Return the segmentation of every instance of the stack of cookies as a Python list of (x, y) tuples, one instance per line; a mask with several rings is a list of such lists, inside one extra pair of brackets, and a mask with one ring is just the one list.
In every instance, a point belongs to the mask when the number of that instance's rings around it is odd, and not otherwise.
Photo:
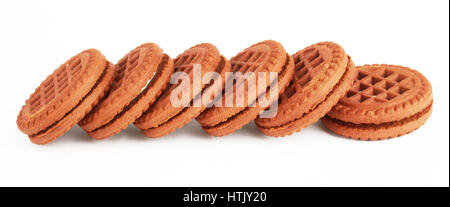
[(423, 125), (431, 114), (433, 101), (431, 85), (422, 74), (409, 68), (395, 65), (373, 65), (355, 66), (353, 61), (340, 45), (330, 42), (321, 42), (305, 48), (290, 56), (279, 42), (268, 40), (249, 46), (228, 61), (213, 44), (205, 43), (193, 46), (173, 59), (155, 43), (146, 43), (132, 50), (115, 64), (108, 61), (98, 50), (88, 49), (76, 55), (60, 66), (40, 84), (25, 103), (17, 118), (18, 128), (36, 144), (46, 144), (56, 139), (77, 124), (90, 136), (96, 139), (103, 139), (113, 136), (134, 123), (147, 137), (163, 137), (195, 119), (206, 133), (217, 137), (231, 134), (253, 120), (263, 134), (276, 137), (290, 135), (316, 122), (320, 119), (327, 128), (336, 133), (349, 138), (365, 140), (378, 140), (396, 137), (411, 132)]

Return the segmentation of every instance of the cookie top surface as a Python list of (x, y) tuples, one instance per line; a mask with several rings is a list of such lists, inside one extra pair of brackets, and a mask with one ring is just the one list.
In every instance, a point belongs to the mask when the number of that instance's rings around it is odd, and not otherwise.
[[(201, 67), (201, 77), (206, 73), (215, 71), (222, 59), (219, 50), (213, 45), (209, 43), (201, 43), (190, 48), (179, 55), (174, 60), (174, 72), (183, 72), (188, 74), (190, 83), (190, 101), (196, 96), (193, 85), (194, 78), (193, 73), (194, 64), (199, 64)], [(181, 84), (177, 83), (175, 84), (171, 84), (163, 93), (156, 103), (149, 107), (149, 109), (134, 123), (139, 127), (145, 129), (156, 127), (165, 122), (182, 111), (184, 107), (180, 106), (173, 106), (170, 99), (171, 93)], [(205, 84), (201, 84), (201, 89), (205, 88)]]
[(346, 54), (342, 47), (335, 43), (331, 42), (321, 42), (305, 48), (292, 55), (295, 65), (295, 74), (292, 82), (283, 94), (280, 95), (278, 112), (275, 117), (268, 119), (263, 119), (259, 118), (255, 121), (261, 126), (270, 127), (282, 125), (300, 117), (311, 110), (323, 101), (333, 88), (337, 84), (344, 73), (347, 65), (348, 59)]
[(393, 65), (381, 65), (376, 64), (372, 65), (357, 66), (358, 75), (351, 88), (347, 93), (332, 110), (328, 114), (331, 118), (335, 118), (340, 120), (357, 124), (361, 123), (376, 124), (400, 120), (406, 118), (422, 111), (432, 103), (432, 90), (431, 85), (427, 79), (421, 74), (415, 70), (405, 67)]
[(139, 95), (143, 89), (155, 74), (156, 71), (164, 55), (161, 48), (157, 44), (151, 43), (146, 43), (131, 51), (115, 64), (115, 78), (107, 95), (79, 124), (84, 129), (87, 131), (91, 131), (109, 122)]
[[(271, 77), (266, 79), (265, 87), (269, 87), (273, 80), (269, 73), (272, 72), (281, 73), (284, 65), (288, 63), (289, 58), (284, 48), (279, 42), (272, 40), (267, 40), (255, 44), (238, 53), (238, 54), (230, 59), (230, 62), (232, 66), (232, 70), (235, 75), (240, 72), (240, 73), (245, 74), (248, 72), (254, 72), (256, 77), (260, 72), (267, 73), (265, 77)], [(244, 105), (247, 105), (253, 102), (254, 100), (248, 98), (248, 91), (256, 90), (256, 84), (251, 84), (247, 86), (247, 90), (244, 90)], [(229, 91), (229, 93), (237, 93), (236, 89), (239, 85), (243, 84), (245, 80), (237, 80), (234, 84), (234, 89)], [(226, 93), (221, 100), (225, 101)]]
[[(203, 43), (196, 45), (185, 51), (174, 59), (174, 72), (183, 72), (189, 75), (191, 87), (191, 99), (198, 94), (193, 94), (193, 89), (192, 85), (194, 80), (193, 73), (193, 68), (194, 64), (199, 64), (201, 67), (201, 77), (208, 72), (213, 72), (216, 68), (221, 60), (221, 56), (218, 49), (213, 45), (209, 43)], [(180, 84), (172, 84), (164, 93), (163, 97), (160, 98), (159, 102), (165, 102), (157, 105), (163, 105), (168, 104), (170, 97), (170, 93)], [(202, 84), (202, 89), (204, 86)]]
[[(209, 43), (201, 43), (190, 48), (179, 55), (174, 59), (175, 72), (183, 72), (189, 75), (190, 85), (190, 90), (191, 94), (190, 98), (192, 99), (198, 94), (194, 94), (193, 86), (192, 85), (194, 81), (193, 72), (194, 64), (199, 64), (201, 67), (201, 76), (196, 78), (201, 78), (205, 73), (210, 72), (214, 72), (216, 68), (221, 60), (221, 56), (219, 50), (213, 45)], [(178, 84), (172, 84), (164, 93), (160, 100), (167, 103), (170, 97), (170, 93), (180, 85)], [(206, 85), (202, 84), (201, 89)]]
[(27, 134), (35, 134), (45, 129), (63, 117), (76, 106), (91, 89), (101, 75), (105, 68), (107, 63), (106, 59), (98, 50), (92, 49), (88, 49), (78, 54), (70, 59), (60, 66), (51, 74), (45, 79), (30, 97), (22, 108), (17, 119), (17, 124), (20, 130)]
[(29, 135), (31, 142), (38, 144), (46, 144), (56, 139), (68, 131), (92, 109), (104, 95), (108, 89), (114, 77), (114, 68), (112, 63), (108, 62), (107, 61), (107, 65), (103, 73), (94, 86), (91, 90), (75, 108), (68, 113), (61, 119), (54, 123), (49, 127), (45, 130), (43, 130), (37, 134)]
[[(265, 73), (274, 72), (282, 73), (283, 67), (288, 61), (289, 57), (284, 48), (279, 42), (272, 40), (267, 40), (255, 44), (238, 53), (238, 54), (230, 59), (231, 66), (235, 76), (238, 71), (244, 74), (247, 72), (267, 72)], [(225, 102), (227, 94), (223, 94), (222, 99), (222, 107), (212, 107), (208, 109), (199, 116), (196, 120), (203, 126), (213, 126), (223, 121), (245, 109), (250, 104), (254, 102), (259, 94), (248, 99), (248, 91), (252, 91), (251, 87), (257, 87), (250, 83), (246, 91), (244, 89), (244, 107), (223, 107), (227, 105)], [(242, 94), (237, 94), (236, 88), (245, 81), (243, 79), (232, 84), (234, 90), (229, 90), (228, 93), (233, 93), (240, 96)], [(273, 82), (272, 76), (268, 74), (265, 76), (271, 78), (266, 78), (266, 88)]]
[(267, 40), (255, 44), (238, 53), (238, 54), (230, 59), (232, 66), (232, 71), (245, 73), (246, 72), (255, 72), (259, 71), (264, 72), (270, 71), (271, 72), (281, 72), (281, 67), (275, 68), (270, 66), (275, 63), (284, 61), (284, 56), (286, 52), (283, 47), (279, 42), (272, 40)]

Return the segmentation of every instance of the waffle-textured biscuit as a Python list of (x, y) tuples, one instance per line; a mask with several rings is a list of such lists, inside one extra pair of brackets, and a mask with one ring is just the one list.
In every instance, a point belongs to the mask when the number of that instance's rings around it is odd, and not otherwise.
[(94, 49), (90, 49), (84, 51), (73, 57), (58, 68), (44, 80), (26, 102), (19, 114), (17, 120), (17, 124), (20, 130), (29, 135), (30, 140), (36, 144), (46, 144), (56, 139), (67, 131), (85, 116), (102, 97), (108, 89), (113, 80), (114, 74), (113, 67), (99, 51)]
[(168, 55), (163, 53), (161, 48), (157, 45), (153, 43), (146, 43), (136, 48), (123, 57), (115, 66), (116, 76), (107, 94), (100, 102), (79, 124), (90, 136), (96, 139), (103, 139), (118, 133), (136, 120), (159, 96), (162, 90), (167, 86), (170, 76), (173, 71), (173, 61)]
[(349, 56), (347, 56), (342, 47), (337, 44), (330, 42), (322, 42), (310, 46), (300, 51), (293, 55), (295, 66), (295, 76), (287, 89), (281, 96), (279, 102), (279, 110), (275, 117), (271, 118), (258, 118), (254, 121), (258, 127), (264, 134), (272, 136), (284, 136), (300, 130), (317, 121), (329, 111), (339, 100), (351, 86), (353, 81), (356, 76), (356, 71), (353, 63)]
[[(292, 58), (286, 52), (281, 44), (272, 40), (268, 40), (253, 45), (237, 54), (235, 57), (231, 58), (232, 69), (234, 73), (241, 72), (244, 74), (247, 72), (254, 72), (257, 78), (257, 73), (262, 72), (268, 74), (265, 76), (270, 78), (265, 80), (265, 85), (267, 89), (265, 94), (270, 104), (276, 100), (269, 96), (269, 86), (272, 84), (278, 84), (278, 93), (282, 93), (292, 79), (294, 71), (294, 66)], [(243, 81), (238, 81), (232, 85), (233, 89), (228, 91), (235, 97), (240, 96), (244, 97), (244, 105), (240, 106), (226, 107), (226, 92), (222, 97), (222, 107), (212, 107), (208, 109), (199, 116), (197, 120), (206, 132), (214, 136), (223, 136), (231, 133), (241, 128), (248, 123), (256, 118), (266, 107), (262, 107), (258, 102), (258, 98), (263, 92), (254, 96), (248, 95), (249, 91), (255, 91), (255, 84), (247, 84)], [(244, 83), (244, 94), (237, 94), (237, 87)], [(269, 72), (274, 72), (278, 73), (278, 79), (271, 79)]]
[(376, 65), (366, 65), (357, 67), (358, 75), (352, 87), (347, 93), (322, 120), (325, 126), (331, 130), (343, 136), (355, 139), (368, 140), (377, 140), (396, 137), (410, 132), (422, 126), (431, 114), (433, 101), (431, 85), (425, 77), (417, 71), (406, 67), (391, 65)]
[[(190, 48), (182, 53), (174, 60), (176, 72), (184, 72), (189, 75), (190, 81), (190, 97), (189, 106), (174, 106), (171, 102), (170, 97), (175, 88), (179, 87), (179, 84), (173, 84), (164, 91), (162, 96), (134, 123), (147, 136), (152, 138), (162, 136), (170, 133), (183, 126), (199, 115), (214, 99), (214, 96), (202, 103), (202, 94), (218, 94), (208, 92), (222, 90), (224, 83), (225, 73), (231, 71), (231, 66), (228, 60), (224, 57), (220, 55), (219, 51), (214, 45), (207, 43), (203, 43)], [(211, 84), (201, 84), (199, 91), (194, 91), (193, 83), (194, 79), (193, 74), (193, 64), (200, 64), (201, 68), (201, 78), (208, 72), (215, 72), (220, 74), (220, 82), (216, 82), (217, 76)]]

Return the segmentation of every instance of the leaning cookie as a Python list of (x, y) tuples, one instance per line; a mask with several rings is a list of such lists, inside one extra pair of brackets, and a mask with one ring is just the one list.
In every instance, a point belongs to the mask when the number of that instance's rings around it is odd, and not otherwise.
[(173, 72), (173, 61), (168, 55), (163, 53), (161, 48), (157, 45), (152, 43), (146, 43), (136, 48), (126, 55), (114, 66), (116, 71), (116, 76), (107, 94), (93, 110), (84, 118), (78, 124), (92, 137), (96, 139), (103, 139), (118, 133), (132, 123), (158, 98), (162, 91), (168, 84), (170, 76)]
[[(256, 91), (256, 84), (251, 84), (251, 81), (237, 80), (235, 83), (228, 80), (232, 83), (226, 88), (231, 88), (231, 90), (225, 90), (221, 100), (222, 102), (221, 107), (215, 106), (206, 110), (196, 119), (207, 133), (214, 136), (223, 136), (231, 133), (239, 129), (256, 118), (256, 117), (268, 107), (260, 103), (260, 97), (266, 96), (268, 106), (277, 100), (278, 93), (282, 93), (286, 88), (294, 75), (294, 66), (292, 58), (285, 50), (283, 46), (278, 42), (272, 40), (268, 40), (253, 45), (239, 53), (230, 60), (232, 67), (233, 74), (243, 73), (242, 74), (252, 73), (259, 77), (259, 73), (265, 73), (266, 80), (255, 80), (262, 82), (264, 87), (262, 91)], [(227, 97), (243, 97), (243, 103), (239, 106), (237, 100), (233, 100), (232, 106), (227, 106)], [(242, 92), (236, 89), (242, 85), (245, 88)], [(276, 84), (278, 91), (272, 91), (271, 88)], [(275, 73), (278, 75), (276, 79), (269, 73)], [(268, 95), (272, 92), (277, 93), (277, 96)]]
[(406, 67), (391, 65), (366, 65), (357, 67), (358, 75), (352, 87), (347, 93), (339, 102), (322, 120), (325, 126), (336, 133), (353, 139), (370, 140), (379, 140), (396, 137), (413, 131), (423, 125), (430, 115), (432, 110), (432, 88), (430, 83), (423, 75), (416, 71)]
[(280, 96), (278, 113), (272, 118), (256, 118), (255, 123), (259, 129), (266, 135), (279, 137), (291, 134), (300, 130), (317, 121), (329, 111), (339, 100), (351, 86), (356, 75), (356, 71), (353, 63), (349, 56), (347, 56), (342, 47), (335, 43), (329, 42), (322, 42), (310, 46), (300, 51), (293, 55), (295, 66), (295, 76), (286, 91)]
[[(163, 93), (156, 103), (155, 103), (138, 119), (134, 123), (147, 137), (154, 138), (163, 136), (172, 132), (188, 123), (206, 109), (206, 108), (214, 99), (214, 95), (224, 87), (225, 72), (231, 72), (231, 66), (228, 60), (220, 54), (218, 49), (214, 45), (207, 43), (203, 43), (192, 47), (181, 54), (174, 60), (176, 72), (184, 73), (189, 79), (188, 84), (184, 86), (177, 83), (169, 86)], [(186, 87), (190, 92), (185, 104), (178, 106), (171, 102), (171, 96), (181, 87)], [(214, 71), (217, 77), (211, 76), (211, 82), (207, 84), (200, 83), (202, 79)], [(199, 71), (194, 71), (194, 64), (200, 65)], [(198, 84), (198, 90), (194, 90), (194, 84)], [(209, 94), (213, 97), (202, 97)], [(196, 83), (193, 81), (199, 81)]]
[(46, 78), (25, 103), (17, 118), (17, 124), (20, 130), (29, 136), (30, 140), (36, 144), (46, 144), (56, 139), (66, 132), (85, 116), (92, 108), (102, 98), (112, 82), (114, 75), (113, 65), (97, 50), (93, 49), (89, 49), (84, 51), (73, 57), (54, 71), (53, 73)]

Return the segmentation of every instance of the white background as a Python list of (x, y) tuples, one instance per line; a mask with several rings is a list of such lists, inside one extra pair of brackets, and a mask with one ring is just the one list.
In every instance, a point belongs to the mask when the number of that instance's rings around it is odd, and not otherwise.
[[(379, 1), (260, 1), (250, 2), (241, 1), (182, 1), (178, 2), (90, 1), (0, 1), (1, 106), (0, 111), (0, 186), (237, 186), (449, 186), (449, 1)], [(273, 39), (282, 43), (291, 54), (311, 44), (321, 41), (332, 41), (340, 43), (357, 64), (385, 63), (409, 66), (422, 72), (432, 84), (434, 96), (433, 114), (423, 127), (408, 135), (391, 140), (370, 142), (350, 140), (333, 134), (317, 123), (299, 133), (280, 139), (263, 136), (252, 123), (229, 136), (217, 138), (206, 135), (195, 121), (164, 138), (148, 139), (133, 126), (111, 138), (101, 141), (92, 140), (77, 126), (56, 141), (44, 146), (33, 145), (16, 127), (16, 118), (24, 102), (44, 78), (68, 58), (87, 48), (98, 48), (110, 61), (115, 62), (130, 50), (145, 42), (155, 42), (173, 57), (194, 45), (203, 42), (214, 43), (228, 59), (250, 45), (266, 39)]]

